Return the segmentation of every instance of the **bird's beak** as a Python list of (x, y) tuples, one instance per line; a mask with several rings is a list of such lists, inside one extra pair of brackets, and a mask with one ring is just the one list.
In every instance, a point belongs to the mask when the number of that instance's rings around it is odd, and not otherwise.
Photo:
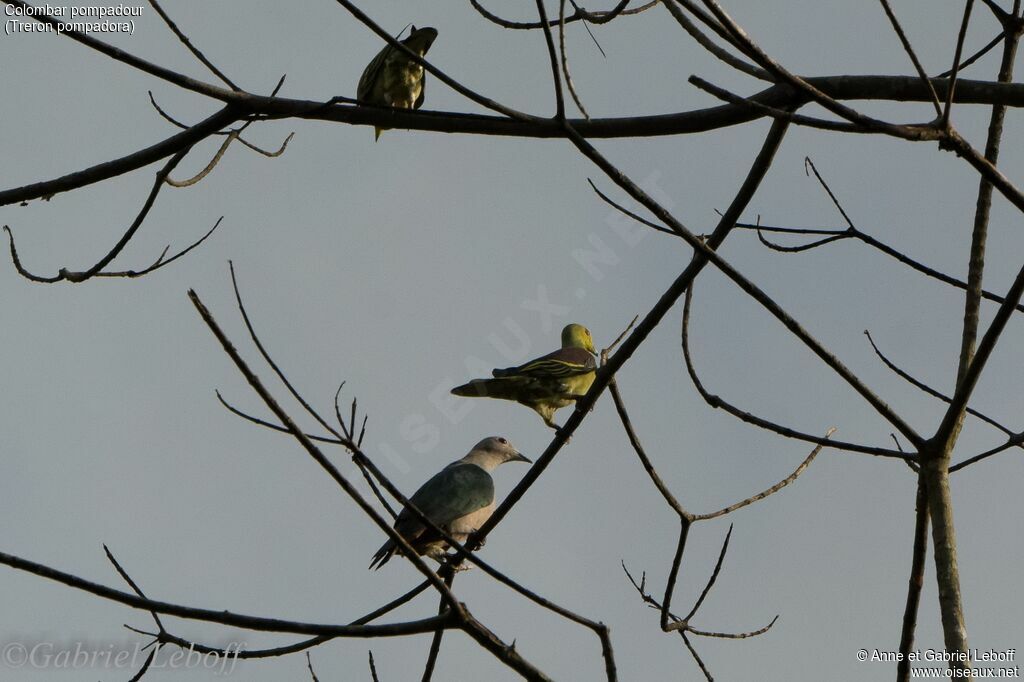
[(508, 461), (518, 461), (528, 463), (533, 463), (533, 461), (525, 456), (521, 453), (517, 451), (516, 454)]

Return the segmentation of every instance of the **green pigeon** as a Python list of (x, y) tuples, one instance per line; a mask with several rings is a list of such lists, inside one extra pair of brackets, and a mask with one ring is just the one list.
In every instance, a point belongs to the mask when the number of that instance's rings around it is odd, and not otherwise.
[(562, 331), (562, 348), (558, 350), (519, 366), (493, 370), (491, 379), (476, 379), (452, 389), (451, 394), (468, 397), (485, 397), (515, 401), (536, 411), (548, 426), (559, 431), (559, 426), (552, 421), (556, 410), (569, 405), (587, 392), (595, 379), (596, 355), (590, 331), (580, 324), (569, 324)]
[[(490, 473), (501, 464), (515, 461), (531, 463), (530, 459), (523, 455), (504, 437), (493, 436), (481, 440), (461, 459), (451, 463), (421, 486), (409, 499), (426, 517), (460, 543), (464, 543), (470, 534), (478, 530), (495, 509), (495, 489)], [(407, 508), (403, 508), (393, 527), (421, 555), (425, 554), (441, 563), (448, 547), (447, 542), (422, 524)], [(373, 556), (370, 568), (381, 568), (397, 550), (397, 544), (389, 539)]]
[[(424, 101), (426, 80), (423, 66), (415, 62), (405, 53), (389, 44), (376, 55), (363, 72), (357, 87), (357, 99), (364, 104), (405, 109), (418, 109)], [(439, 33), (432, 27), (417, 28), (412, 25), (410, 35), (400, 42), (421, 58), (426, 54)], [(375, 126), (375, 140), (379, 139), (380, 134), (385, 128)]]

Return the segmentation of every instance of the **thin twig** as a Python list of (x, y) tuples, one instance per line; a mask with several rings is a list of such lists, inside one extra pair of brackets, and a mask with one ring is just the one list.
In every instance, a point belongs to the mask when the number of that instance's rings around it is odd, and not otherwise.
[(551, 28), (548, 23), (544, 0), (535, 0), (536, 5), (549, 55), (549, 60), (552, 73), (552, 80), (555, 93), (556, 107), (555, 119), (560, 121), (565, 119), (564, 95), (563, 94), (558, 60)]
[(693, 296), (691, 287), (686, 293), (681, 325), (681, 343), (685, 365), (692, 382), (700, 395), (712, 407), (721, 409), (745, 422), (783, 436), (830, 447), (844, 451), (859, 452), (876, 456), (896, 458), (908, 461), (915, 457), (897, 450), (833, 440), (802, 432), (742, 410), (715, 394), (710, 393), (704, 385), (695, 368), (689, 345), (689, 322)]
[(138, 673), (131, 678), (128, 682), (137, 682), (142, 679), (150, 667), (159, 649), (154, 648), (148, 655)]
[[(920, 390), (948, 404), (951, 398), (914, 377), (894, 363), (880, 351), (867, 329), (864, 333), (877, 356), (890, 370), (906, 381)], [(1008, 436), (1015, 435), (1012, 430), (993, 419), (973, 408), (968, 407), (965, 412), (992, 426)]]
[[(429, 682), (432, 678), (440, 650), (444, 633), (444, 629), (438, 629), (434, 634), (432, 638), (422, 678), (422, 682)], [(451, 589), (455, 576), (455, 572), (450, 565), (442, 568), (445, 573), (444, 581), (447, 587)], [(443, 602), (439, 604), (439, 612), (443, 610), (445, 606)]]
[[(767, 489), (755, 495), (711, 513), (694, 515), (693, 520), (695, 521), (712, 519), (730, 513), (767, 497), (782, 489), (794, 481), (808, 467), (824, 446), (824, 444), (818, 444), (794, 471), (786, 478)], [(836, 429), (830, 426), (823, 439), (827, 440)]]
[(242, 90), (237, 86), (210, 61), (202, 53), (178, 27), (174, 21), (169, 17), (156, 0), (149, 0), (149, 3), (164, 21), (170, 29), (193, 55), (215, 75), (233, 90), (238, 91)]
[[(246, 413), (235, 407), (226, 401), (218, 390), (215, 390), (215, 394), (222, 405), (232, 413), (246, 420), (263, 427), (282, 433), (291, 433), (286, 427), (275, 424)], [(344, 445), (346, 441), (333, 437), (327, 437), (306, 433), (306, 437), (314, 441), (337, 445)]]
[[(637, 325), (618, 350), (601, 369), (586, 396), (576, 402), (576, 408), (543, 453), (468, 543), (469, 547), (475, 548), (525, 494), (558, 453), (589, 412), (616, 372), (633, 354), (683, 294), (707, 262), (703, 254), (696, 254), (690, 263)], [(771, 128), (739, 191), (708, 242), (713, 247), (719, 246), (731, 230), (753, 195), (771, 164), (772, 159), (784, 136), (787, 127), (786, 123), (775, 123)], [(638, 195), (651, 202), (650, 198), (634, 185), (630, 185)]]
[(942, 110), (938, 96), (931, 82), (910, 43), (888, 1), (889, 0), (879, 0), (905, 51), (911, 60), (923, 83), (927, 85), (932, 95), (932, 102), (938, 117), (942, 117)]
[(566, 85), (575, 104), (584, 117), (589, 121), (590, 117), (577, 92), (572, 78), (570, 72), (566, 47), (565, 14), (565, 4), (566, 0), (560, 0), (559, 7), (559, 46), (561, 66)]
[[(496, 635), (471, 615), (465, 605), (458, 600), (409, 544), (404, 537), (388, 524), (373, 507), (306, 436), (267, 390), (259, 379), (243, 360), (196, 293), (190, 289), (189, 296), (200, 315), (218, 340), (222, 348), (254, 390), (280, 421), (285, 425), (306, 451), (380, 529), (384, 531), (397, 547), (430, 582), (433, 586), (446, 600), (448, 607), (445, 615), (416, 622), (417, 628), (424, 623), (440, 624), (444, 620), (450, 621), (451, 626), (460, 628), (506, 665), (526, 676), (540, 680), (548, 679), (542, 672), (501, 641)], [(364, 628), (379, 628), (383, 626), (354, 626)]]
[[(71, 271), (66, 268), (61, 268), (56, 276), (46, 277), (33, 274), (22, 266), (16, 249), (13, 234), (7, 225), (3, 226), (9, 237), (12, 262), (20, 275), (31, 281), (41, 283), (53, 283), (64, 281), (75, 283), (85, 282), (100, 273), (128, 244), (145, 220), (169, 174), (188, 153), (191, 148), (185, 148), (173, 155), (156, 174), (154, 183), (142, 207), (133, 222), (110, 251), (86, 271)], [(160, 266), (155, 264), (147, 270), (151, 271)], [(184, 252), (190, 251), (191, 247)]]
[(924, 582), (925, 561), (927, 549), (929, 522), (928, 505), (924, 477), (919, 475), (917, 487), (914, 536), (911, 567), (905, 608), (902, 626), (899, 652), (903, 655), (899, 659), (897, 670), (897, 682), (907, 682), (910, 678), (910, 653), (913, 646), (921, 593)]
[(204, 169), (192, 177), (185, 180), (178, 181), (168, 177), (166, 179), (167, 184), (177, 188), (182, 188), (195, 185), (207, 176), (218, 164), (233, 141), (238, 138), (238, 132), (232, 131), (225, 139), (215, 154)]
[(945, 108), (942, 113), (940, 126), (944, 129), (949, 128), (951, 110), (960, 64), (961, 57), (971, 13), (973, 8), (973, 0), (966, 0), (963, 16), (957, 40), (954, 56), (953, 65), (950, 71), (949, 82), (946, 94)]
[(208, 622), (257, 631), (329, 635), (333, 637), (388, 637), (433, 632), (438, 624), (447, 621), (450, 627), (458, 627), (451, 612), (442, 617), (436, 616), (419, 620), (381, 625), (365, 625), (353, 626), (302, 622), (237, 614), (229, 611), (196, 608), (144, 598), (99, 584), (48, 566), (6, 553), (0, 552), (0, 564), (8, 566), (133, 608), (183, 618)]
[[(631, 0), (620, 0), (611, 11), (589, 12), (581, 8), (577, 8), (574, 14), (566, 18), (566, 23), (581, 21), (593, 24), (603, 24), (611, 21), (620, 15), (625, 16), (638, 14), (656, 5), (661, 0), (654, 0), (634, 9), (628, 10), (626, 8)], [(470, 0), (471, 6), (482, 16), (489, 21), (504, 28), (522, 30), (540, 29), (542, 25), (538, 22), (517, 22), (506, 20), (492, 13), (479, 4), (478, 0)], [(548, 24), (553, 27), (556, 23), (552, 21)]]
[[(698, 44), (715, 57), (729, 66), (741, 72), (762, 80), (771, 80), (769, 74), (764, 70), (748, 63), (730, 53), (716, 44), (705, 34), (671, 1), (661, 2), (677, 22)], [(697, 16), (705, 16), (702, 12)]]
[(312, 682), (319, 682), (319, 681), (312, 666), (311, 659), (309, 652), (306, 652), (307, 667), (310, 673)]
[(376, 668), (372, 650), (368, 651), (368, 662), (371, 675), (372, 682), (379, 682), (379, 680)]

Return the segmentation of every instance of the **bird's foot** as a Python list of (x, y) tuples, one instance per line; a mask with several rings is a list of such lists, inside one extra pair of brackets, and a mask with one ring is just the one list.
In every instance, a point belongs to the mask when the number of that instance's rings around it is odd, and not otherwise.
[(458, 564), (453, 563), (458, 559), (458, 553), (453, 553), (446, 555), (444, 562), (450, 570), (457, 573), (470, 570), (473, 568), (472, 564), (465, 562)]
[(568, 444), (571, 440), (571, 434), (565, 431), (564, 427), (560, 426), (552, 421), (550, 420), (545, 420), (545, 423), (550, 427), (555, 430), (558, 435), (565, 438), (565, 443)]
[[(585, 397), (585, 394), (572, 394), (566, 397), (570, 399), (577, 402)], [(588, 411), (591, 412), (594, 410), (596, 405), (592, 404)]]

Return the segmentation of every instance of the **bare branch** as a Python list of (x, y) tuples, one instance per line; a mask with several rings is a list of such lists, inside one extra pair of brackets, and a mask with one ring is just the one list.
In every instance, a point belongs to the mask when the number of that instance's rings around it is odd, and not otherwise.
[[(988, 53), (996, 46), (1002, 42), (1006, 34), (1005, 30), (998, 34), (984, 46), (969, 57), (961, 61), (960, 66), (961, 71), (976, 62)], [(936, 75), (936, 78), (948, 78), (951, 74), (951, 70)]]
[(601, 199), (620, 212), (636, 221), (657, 231), (674, 236), (678, 236), (673, 230), (648, 220), (629, 210), (613, 200), (600, 190), (592, 180), (588, 178), (588, 182), (593, 190)]
[(942, 113), (940, 126), (944, 129), (949, 127), (951, 110), (960, 65), (960, 61), (967, 30), (973, 6), (973, 0), (966, 0), (963, 16), (957, 40), (952, 68), (950, 69), (949, 84), (947, 89), (945, 107)]
[[(630, 10), (625, 9), (631, 0), (620, 0), (611, 11), (591, 12), (577, 7), (575, 13), (565, 19), (565, 24), (581, 20), (593, 24), (603, 24), (611, 21), (620, 15), (625, 16), (638, 14), (658, 4), (659, 0), (655, 0)], [(508, 29), (529, 30), (542, 28), (542, 24), (538, 22), (515, 22), (504, 19), (492, 13), (479, 4), (478, 0), (470, 0), (470, 4), (481, 16), (495, 24)], [(552, 21), (547, 24), (553, 28), (557, 23)]]
[(628, 438), (644, 469), (668, 505), (682, 518), (692, 519), (692, 515), (685, 509), (668, 488), (649, 459), (636, 433), (625, 407), (624, 402), (618, 389), (616, 381), (613, 379), (609, 384), (609, 391), (613, 399), (614, 404)]
[(863, 128), (853, 123), (841, 122), (796, 114), (789, 110), (769, 106), (761, 103), (752, 98), (744, 98), (692, 74), (687, 80), (694, 86), (728, 103), (745, 108), (764, 116), (768, 116), (776, 120), (782, 120), (796, 125), (830, 131), (861, 134), (865, 132)]
[(238, 136), (237, 132), (232, 131), (225, 139), (218, 150), (205, 168), (191, 178), (180, 181), (175, 180), (169, 177), (165, 178), (168, 185), (179, 188), (187, 187), (196, 184), (208, 175), (217, 165), (230, 145)]
[[(223, 349), (262, 400), (310, 455), (378, 527), (383, 530), (398, 548), (431, 583), (447, 602), (449, 613), (459, 627), (505, 664), (533, 679), (548, 679), (542, 673), (510, 647), (506, 645), (472, 615), (399, 533), (387, 523), (300, 429), (270, 394), (259, 379), (245, 363), (195, 292), (190, 289), (189, 296), (200, 315), (219, 341)], [(434, 524), (403, 496), (363, 454), (364, 461), (381, 483), (394, 495), (423, 523), (441, 535), (459, 554), (460, 558), (468, 558), (487, 572), (535, 602), (581, 624), (591, 623), (585, 619), (542, 598), (516, 583), (478, 559), (469, 555), (469, 551)], [(269, 355), (263, 356), (290, 390), (294, 391)], [(249, 326), (252, 341), (265, 353), (253, 329)], [(302, 405), (309, 405), (295, 392), (295, 397)], [(240, 296), (236, 291), (236, 297), (245, 318)], [(324, 427), (334, 433), (330, 426), (323, 422)], [(317, 418), (312, 408), (306, 407)]]
[[(434, 671), (442, 642), (444, 630), (439, 628), (434, 634), (432, 638), (424, 671), (422, 678), (422, 682), (430, 682)], [(455, 576), (455, 572), (450, 565), (441, 568), (445, 576), (444, 578), (446, 586), (451, 589)], [(445, 606), (443, 600), (439, 605), (439, 612), (443, 611)]]
[[(966, 290), (969, 283), (953, 277), (928, 266), (868, 234), (856, 227), (835, 195), (809, 158), (805, 158), (805, 165), (809, 173), (812, 173), (844, 219), (848, 226), (844, 229), (808, 229), (767, 226), (758, 224), (738, 223), (737, 228), (757, 231), (761, 242), (770, 248), (783, 252), (803, 251), (810, 247), (819, 246), (846, 238), (856, 239), (925, 275), (955, 287)], [(769, 242), (761, 233), (763, 232), (804, 235), (819, 235), (831, 237), (836, 239), (824, 239), (802, 247), (785, 247)], [(983, 299), (1002, 304), (1005, 299), (1001, 296), (984, 289), (980, 292)], [(1015, 309), (1024, 313), (1024, 305), (1019, 304)]]
[[(79, 272), (61, 268), (56, 276), (48, 277), (35, 275), (23, 267), (18, 256), (11, 230), (5, 224), (4, 228), (9, 237), (12, 261), (20, 275), (34, 282), (43, 283), (53, 283), (64, 281), (75, 283), (82, 283), (97, 275), (121, 252), (144, 222), (170, 172), (187, 154), (190, 149), (186, 148), (177, 153), (157, 172), (155, 182), (143, 206), (133, 222), (112, 249), (102, 258), (87, 270)], [(131, 274), (115, 274), (111, 276), (139, 276), (160, 267), (160, 258), (156, 263), (144, 272)], [(204, 239), (179, 254), (175, 258), (190, 250)]]
[(196, 125), (161, 142), (123, 157), (54, 179), (7, 190), (0, 191), (0, 206), (23, 202), (44, 197), (90, 185), (142, 167), (159, 160), (188, 150), (197, 143), (238, 119), (241, 114), (228, 106)]
[(207, 59), (199, 49), (194, 46), (190, 40), (179, 28), (173, 20), (169, 17), (156, 0), (149, 0), (149, 3), (164, 21), (170, 29), (193, 55), (215, 75), (233, 90), (237, 91), (241, 90), (211, 62)]
[(555, 93), (556, 107), (555, 119), (564, 121), (565, 115), (564, 99), (557, 55), (552, 33), (547, 18), (544, 0), (535, 0), (536, 5), (549, 55), (549, 59), (552, 75), (552, 80)]
[(902, 626), (899, 652), (903, 655), (897, 664), (897, 682), (907, 682), (910, 678), (910, 667), (909, 654), (913, 648), (921, 591), (923, 587), (929, 523), (928, 502), (924, 477), (919, 475), (916, 502), (915, 524), (911, 566), (906, 603)]
[(932, 95), (932, 102), (938, 117), (942, 116), (942, 110), (937, 94), (928, 77), (891, 7), (888, 0), (879, 0), (905, 51), (911, 60), (923, 83), (927, 85)]
[[(601, 369), (586, 396), (576, 402), (576, 408), (565, 424), (535, 463), (468, 543), (469, 547), (476, 548), (521, 498), (543, 472), (586, 416), (619, 368), (627, 361), (682, 295), (707, 262), (703, 254), (696, 254), (687, 267), (666, 291), (655, 305), (640, 322), (618, 350)], [(752, 197), (768, 169), (775, 152), (780, 145), (787, 127), (784, 123), (775, 123), (772, 127), (744, 182), (725, 215), (708, 241), (713, 248), (721, 244)], [(652, 201), (640, 190), (630, 183), (637, 193), (649, 202)]]
[(373, 655), (372, 650), (368, 652), (369, 666), (372, 682), (379, 682)]
[[(920, 390), (948, 404), (951, 398), (917, 379), (896, 365), (880, 351), (867, 329), (864, 333), (877, 356), (887, 367), (900, 377)], [(966, 412), (999, 430), (1009, 437), (1015, 435), (1010, 429), (984, 414), (968, 406)]]
[[(310, 649), (336, 638), (330, 635), (321, 635), (288, 645), (264, 649), (251, 649), (243, 650), (212, 647), (171, 634), (161, 627), (159, 633), (150, 633), (132, 628), (128, 629), (143, 635), (154, 637), (156, 642), (173, 645), (183, 649), (196, 651), (200, 654), (241, 659), (257, 659), (278, 657)], [(424, 581), (404, 594), (364, 616), (350, 622), (349, 625), (364, 625), (392, 611), (408, 602), (430, 587), (430, 581)]]
[[(794, 481), (810, 464), (824, 446), (819, 443), (803, 461), (792, 474), (764, 491), (712, 513), (696, 515), (692, 518), (695, 521), (712, 519), (735, 511), (767, 497), (782, 489)], [(824, 439), (828, 439), (836, 429), (832, 427), (826, 431)]]
[(951, 474), (966, 467), (995, 455), (999, 454), (1013, 447), (1021, 446), (1024, 442), (1024, 432), (1012, 435), (1006, 442), (1001, 445), (967, 459), (949, 467), (949, 471)]
[(954, 429), (967, 405), (979, 378), (1008, 320), (1024, 294), (1024, 266), (1021, 267), (1006, 295), (1005, 300), (996, 313), (988, 329), (983, 336), (971, 361), (963, 372), (962, 377), (946, 411), (934, 438), (941, 443), (954, 436)]
[(714, 568), (712, 574), (691, 610), (683, 620), (687, 622), (694, 617), (706, 598), (713, 586), (720, 572), (729, 543), (733, 528), (731, 523), (724, 541)]
[(306, 655), (307, 663), (307, 667), (310, 673), (312, 682), (319, 682), (319, 681), (312, 666), (310, 655), (307, 651)]
[[(287, 427), (275, 424), (248, 414), (240, 410), (229, 403), (224, 399), (219, 390), (215, 390), (215, 394), (222, 405), (228, 410), (234, 414), (246, 420), (263, 427), (282, 433), (290, 433)], [(320, 436), (313, 434), (305, 434), (307, 438), (314, 441), (338, 445), (344, 445), (345, 441), (337, 438)]]
[(294, 137), (295, 133), (291, 131), (276, 151), (269, 151), (252, 144), (240, 136), (237, 138), (239, 142), (248, 148), (268, 158), (273, 158), (281, 156), (285, 151), (290, 140)]
[(148, 655), (138, 673), (131, 678), (128, 682), (137, 682), (141, 680), (151, 665), (157, 653), (157, 649), (154, 648)]
[[(671, 1), (661, 2), (677, 22), (697, 43), (711, 54), (729, 66), (741, 72), (762, 80), (772, 80), (767, 72), (736, 57), (716, 44), (705, 34)], [(700, 16), (707, 16), (702, 13), (696, 13)]]
[(695, 369), (689, 346), (689, 323), (692, 300), (692, 287), (685, 298), (681, 327), (681, 343), (684, 360), (690, 378), (701, 397), (713, 408), (719, 408), (745, 422), (783, 436), (830, 447), (841, 450), (902, 459), (906, 461), (912, 458), (901, 451), (840, 441), (835, 441), (799, 431), (737, 408), (717, 395), (710, 393), (705, 387)]
[(570, 73), (566, 46), (565, 33), (565, 4), (566, 0), (560, 0), (559, 5), (559, 48), (562, 73), (567, 87), (574, 102), (581, 113), (588, 121), (590, 117), (577, 92), (572, 78)]
[(166, 254), (170, 247), (168, 244), (154, 263), (148, 267), (141, 270), (131, 270), (115, 272), (99, 272), (94, 275), (95, 277), (118, 278), (136, 278), (144, 276), (168, 265), (187, 254), (202, 244), (217, 228), (223, 220), (223, 216), (221, 216), (210, 229), (199, 239), (181, 251), (180, 251), (169, 258), (165, 258)]
[(134, 608), (187, 619), (198, 620), (256, 631), (330, 635), (334, 637), (388, 637), (433, 632), (439, 623), (447, 622), (449, 627), (456, 627), (454, 614), (450, 611), (442, 617), (433, 617), (415, 621), (382, 625), (366, 625), (352, 626), (309, 623), (237, 614), (224, 610), (212, 610), (190, 607), (143, 598), (131, 593), (122, 592), (59, 570), (9, 554), (0, 552), (0, 563), (25, 572)]
[[(145, 600), (146, 596), (141, 589), (127, 573), (118, 562), (105, 543), (103, 549), (108, 559), (112, 564), (118, 573), (138, 596)], [(149, 611), (161, 634), (165, 632), (165, 629), (158, 614), (154, 611)]]
[[(606, 668), (614, 672), (615, 668), (608, 630), (604, 625), (581, 616), (537, 594), (504, 574), (473, 554), (471, 550), (457, 541), (427, 517), (403, 494), (394, 485), (351, 439), (352, 425), (346, 426), (335, 401), (336, 414), (346, 435), (340, 434), (328, 424), (297, 391), (264, 347), (251, 323), (241, 298), (232, 264), (231, 273), (238, 306), (251, 338), (265, 360), (296, 400), (328, 430), (339, 440), (330, 442), (342, 445), (352, 452), (353, 459), (366, 477), (369, 471), (391, 495), (405, 506), (415, 518), (444, 540), (455, 553), (454, 566), (463, 560), (469, 560), (490, 576), (542, 607), (578, 624), (593, 630), (600, 640), (606, 660)], [(228, 405), (221, 399), (222, 403), (235, 413), (258, 424), (278, 430), (282, 428), (251, 417)], [(394, 512), (370, 480), (373, 491), (394, 517)], [(230, 343), (225, 349), (237, 365), (241, 362)], [(296, 435), (295, 427), (282, 419), (289, 433)], [(332, 464), (328, 472), (337, 480), (340, 476)], [(314, 450), (311, 437), (299, 432)], [(281, 413), (268, 403), (268, 407), (280, 418)], [(314, 457), (324, 467), (320, 459), (323, 455), (318, 452)], [(204, 320), (212, 326), (215, 322), (204, 315)], [(355, 418), (355, 405), (353, 401), (352, 422)], [(449, 600), (453, 598), (450, 591), (445, 591)], [(348, 493), (350, 484), (342, 486)], [(247, 367), (244, 373), (249, 378), (250, 373)], [(434, 582), (438, 577), (431, 571)], [(389, 530), (389, 538), (396, 531)], [(360, 507), (365, 503), (359, 498)], [(220, 338), (219, 328), (215, 333)], [(256, 378), (253, 374), (250, 383)]]
[(714, 682), (714, 680), (705, 664), (695, 649), (690, 642), (685, 631), (678, 631), (686, 647), (708, 682)]
[[(682, 236), (696, 252), (695, 260), (706, 259), (776, 318), (795, 336), (869, 403), (880, 414), (916, 446), (924, 442), (922, 437), (836, 357), (826, 349), (790, 315), (769, 296), (716, 253), (713, 245), (707, 244), (688, 229), (606, 159), (566, 123), (566, 131), (574, 145), (597, 165), (615, 182), (656, 216), (660, 220)], [(779, 127), (783, 130), (788, 126), (785, 122), (776, 121), (773, 125), (773, 132)], [(594, 385), (601, 385), (598, 380)]]

